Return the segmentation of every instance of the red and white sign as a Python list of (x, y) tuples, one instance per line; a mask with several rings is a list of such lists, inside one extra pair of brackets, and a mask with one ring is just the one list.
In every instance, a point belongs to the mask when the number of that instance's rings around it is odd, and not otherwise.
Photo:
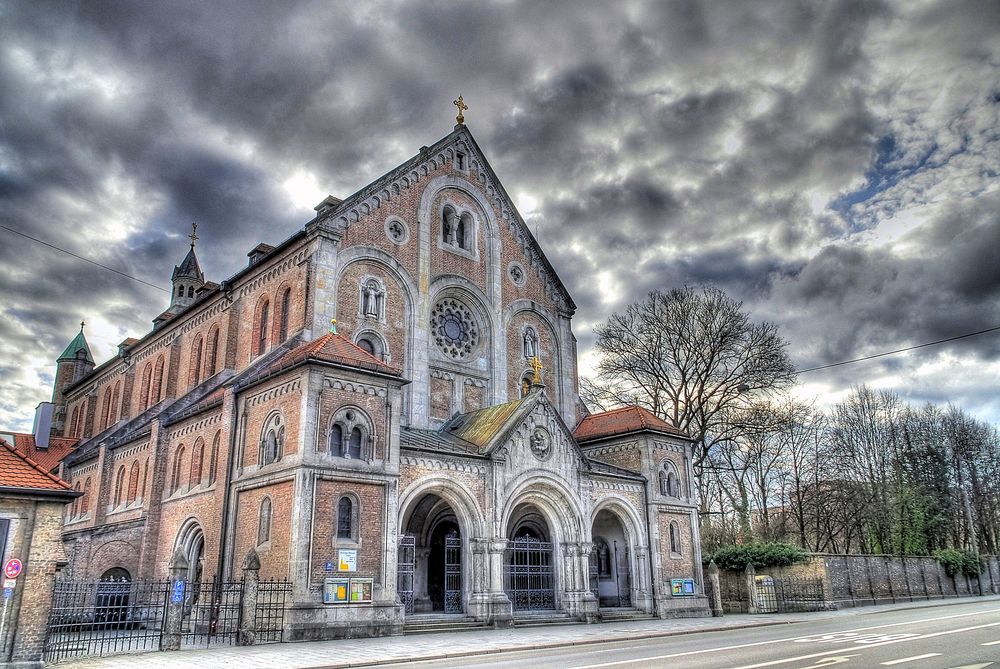
[(5, 563), (3, 572), (5, 577), (9, 579), (16, 579), (20, 574), (22, 570), (22, 562), (16, 558), (12, 558)]

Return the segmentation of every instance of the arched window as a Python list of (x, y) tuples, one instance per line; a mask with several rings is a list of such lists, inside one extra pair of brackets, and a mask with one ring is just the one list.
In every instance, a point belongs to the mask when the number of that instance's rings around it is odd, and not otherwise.
[(671, 554), (681, 554), (680, 532), (676, 522), (671, 521), (669, 528), (669, 541)]
[(192, 455), (189, 476), (189, 489), (200, 485), (202, 477), (205, 445), (203, 440), (200, 437), (195, 443), (192, 450)]
[(100, 431), (102, 431), (108, 426), (110, 407), (112, 396), (112, 390), (109, 385), (105, 390), (100, 425)]
[(190, 285), (187, 289), (187, 297), (189, 298), (193, 298), (194, 296), (194, 287)]
[(75, 405), (72, 411), (69, 432), (69, 437), (75, 437), (79, 435), (77, 435), (79, 423), (79, 405)]
[(329, 441), (329, 453), (333, 455), (341, 455), (343, 452), (343, 442), (344, 440), (343, 429), (339, 424), (335, 424), (331, 427)]
[(213, 376), (216, 372), (216, 368), (220, 334), (219, 327), (215, 325), (210, 332), (205, 358), (205, 378)]
[(162, 354), (156, 361), (152, 378), (151, 391), (151, 403), (154, 404), (158, 403), (163, 397), (163, 391), (162, 386), (164, 367), (164, 358)]
[(442, 240), (445, 244), (454, 245), (457, 243), (457, 237), (459, 222), (458, 215), (452, 207), (446, 206), (443, 211), (442, 218)]
[(379, 334), (373, 331), (363, 331), (357, 334), (355, 342), (357, 346), (379, 360), (384, 361), (388, 361), (388, 354), (385, 341)]
[(211, 485), (216, 481), (219, 452), (221, 437), (221, 432), (217, 432), (214, 439), (209, 462), (208, 479), (207, 484)]
[(264, 497), (261, 502), (259, 512), (257, 544), (259, 546), (269, 541), (270, 537), (272, 510), (272, 505), (270, 497)]
[(530, 326), (525, 329), (523, 339), (523, 353), (525, 358), (532, 359), (538, 355), (538, 337), (534, 329)]
[(121, 381), (116, 381), (113, 388), (109, 421), (109, 425), (117, 423), (120, 416), (120, 409), (119, 404), (121, 392)]
[(178, 287), (177, 294), (179, 297), (183, 297), (184, 295), (185, 290), (184, 285), (180, 284)]
[(139, 478), (140, 470), (138, 461), (134, 461), (131, 466), (129, 475), (127, 495), (127, 501), (130, 502), (135, 501), (138, 495)]
[(150, 396), (152, 365), (153, 364), (147, 363), (143, 371), (142, 380), (140, 390), (139, 402), (144, 410), (148, 408), (150, 404)]
[(259, 457), (259, 462), (262, 466), (275, 462), (281, 458), (285, 436), (285, 429), (282, 417), (279, 413), (275, 413), (270, 417), (266, 423), (261, 437)]
[(260, 307), (259, 317), (256, 326), (257, 330), (256, 355), (260, 355), (266, 351), (267, 345), (267, 327), (269, 312), (269, 302), (265, 300)]
[(125, 485), (125, 479), (126, 473), (125, 466), (121, 465), (118, 469), (114, 491), (114, 506), (119, 506), (124, 501)]
[(181, 444), (176, 453), (174, 459), (173, 466), (170, 489), (171, 493), (175, 492), (180, 488), (185, 447)]
[(339, 499), (337, 507), (337, 539), (357, 539), (356, 533), (357, 525), (356, 519), (358, 511), (357, 506), (354, 501), (350, 496), (345, 495)]
[(289, 319), (291, 295), (291, 288), (286, 288), (282, 294), (280, 302), (279, 321), (277, 343), (281, 343), (285, 341), (288, 335)]
[(144, 463), (143, 468), (143, 472), (141, 486), (139, 493), (139, 498), (145, 498), (148, 483), (149, 463), (149, 459), (147, 458)]
[(190, 379), (189, 383), (191, 387), (199, 385), (200, 380), (201, 371), (202, 365), (203, 340), (200, 335), (195, 338), (192, 348), (190, 367)]
[(530, 392), (533, 382), (533, 375), (530, 371), (522, 377), (520, 387), (520, 397), (524, 397)]
[(82, 497), (80, 499), (80, 503), (79, 507), (81, 515), (86, 515), (89, 510), (89, 506), (91, 490), (91, 480), (89, 476), (85, 481), (82, 489), (83, 493)]
[(365, 337), (361, 337), (357, 343), (359, 347), (374, 357), (376, 351), (375, 347), (371, 340)]
[[(72, 518), (82, 513), (81, 508), (80, 497), (77, 497), (69, 507), (69, 517)], [(81, 493), (81, 485), (79, 481), (77, 481), (74, 486), (74, 490)]]
[(360, 459), (362, 456), (362, 433), (360, 427), (354, 427), (351, 431), (348, 445), (347, 454), (348, 458)]
[(464, 212), (459, 218), (458, 228), (456, 238), (456, 242), (459, 248), (466, 250), (471, 250), (474, 238), (473, 231), (473, 222), (472, 217), (468, 212)]
[(680, 497), (680, 481), (676, 467), (671, 461), (667, 460), (662, 463), (658, 476), (659, 481), (660, 493), (665, 496), (674, 497)]

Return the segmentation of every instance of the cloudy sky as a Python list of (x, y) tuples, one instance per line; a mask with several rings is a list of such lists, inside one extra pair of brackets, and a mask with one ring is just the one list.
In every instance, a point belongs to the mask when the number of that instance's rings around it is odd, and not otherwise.
[[(983, 2), (755, 2), (431, 2), (417, 3), (0, 2), (0, 224), (163, 287), (185, 252), (191, 222), (199, 223), (199, 255), (210, 279), (219, 280), (239, 269), (258, 240), (276, 244), (306, 222), (324, 195), (346, 196), (452, 130), (456, 95), (464, 95), (470, 127), (579, 306), (574, 325), (586, 366), (595, 323), (655, 288), (711, 283), (742, 300), (756, 319), (778, 322), (796, 366), (803, 369), (1000, 325), (1000, 3)], [(0, 428), (29, 429), (35, 403), (49, 398), (55, 359), (84, 320), (99, 362), (125, 337), (143, 335), (169, 295), (0, 229)], [(1000, 424), (1000, 331), (945, 345), (800, 376), (799, 394), (829, 405), (859, 383), (897, 390), (912, 401), (953, 402)]]

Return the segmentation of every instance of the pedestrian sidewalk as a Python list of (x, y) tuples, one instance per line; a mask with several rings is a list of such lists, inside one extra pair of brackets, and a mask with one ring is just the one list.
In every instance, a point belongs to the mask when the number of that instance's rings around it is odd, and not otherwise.
[(928, 608), (987, 601), (1000, 601), (1000, 596), (987, 596), (847, 609), (835, 611), (792, 614), (736, 615), (713, 618), (655, 620), (496, 630), (483, 630), (378, 638), (277, 644), (243, 647), (231, 646), (82, 659), (56, 664), (61, 669), (181, 669), (193, 666), (204, 666), (222, 669), (268, 669), (277, 667), (295, 669), (339, 669), (408, 661), (429, 660), (617, 641), (636, 640), (667, 636), (768, 626), (858, 616), (905, 609)]

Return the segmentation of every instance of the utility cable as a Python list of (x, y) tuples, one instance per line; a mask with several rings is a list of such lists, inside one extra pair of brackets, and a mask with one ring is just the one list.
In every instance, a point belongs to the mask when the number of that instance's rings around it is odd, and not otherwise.
[(121, 271), (79, 255), (58, 246), (49, 243), (4, 225), (0, 224), (0, 227), (8, 231), (78, 259), (99, 267), (110, 271), (130, 279), (164, 292), (172, 292), (167, 289)]

